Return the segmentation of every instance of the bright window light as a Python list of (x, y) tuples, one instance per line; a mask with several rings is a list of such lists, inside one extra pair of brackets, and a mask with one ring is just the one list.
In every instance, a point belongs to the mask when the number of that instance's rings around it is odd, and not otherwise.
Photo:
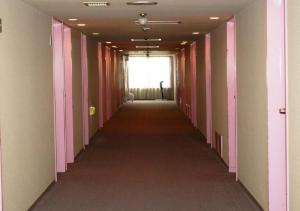
[(163, 88), (170, 88), (171, 82), (170, 84), (171, 78), (171, 62), (170, 57), (146, 57), (130, 56), (128, 62), (129, 72), (128, 70), (129, 78), (129, 88), (160, 88), (160, 81), (163, 81)]

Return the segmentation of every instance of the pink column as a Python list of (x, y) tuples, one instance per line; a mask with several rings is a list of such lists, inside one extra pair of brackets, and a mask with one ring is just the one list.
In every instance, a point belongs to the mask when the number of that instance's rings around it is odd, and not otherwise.
[(285, 53), (285, 0), (267, 0), (267, 79), (268, 101), (268, 139), (269, 185), (269, 211), (283, 211), (287, 210), (287, 155), (286, 148), (287, 150), (286, 131), (286, 117), (285, 113), (280, 113), (280, 109), (286, 109), (286, 73), (285, 60), (286, 62)]
[(181, 84), (179, 80), (181, 76), (180, 77), (179, 66), (179, 56), (177, 52), (175, 56), (174, 55), (175, 64), (175, 68), (173, 69), (175, 77), (175, 81), (174, 82), (176, 85), (176, 93), (175, 91), (176, 97), (176, 102), (178, 107), (180, 107), (180, 86)]
[(191, 112), (191, 119), (194, 126), (195, 127), (197, 127), (197, 95), (196, 76), (196, 42), (193, 42), (190, 47), (190, 56), (191, 74)]
[(211, 41), (210, 34), (206, 34), (205, 37), (205, 77), (206, 97), (206, 128), (207, 132), (206, 133), (207, 143), (213, 144), (212, 143), (212, 102), (211, 83)]
[(186, 106), (186, 96), (185, 91), (186, 93), (185, 77), (185, 49), (183, 49), (185, 48), (181, 49), (181, 58), (180, 56), (181, 62), (181, 69), (180, 67), (181, 73), (181, 80), (182, 86), (181, 90), (182, 108), (183, 112), (187, 115)]
[(118, 68), (117, 67), (117, 52), (115, 49), (114, 54), (114, 91), (113, 89), (114, 95), (114, 112), (116, 112), (118, 107), (118, 89), (117, 72)]
[(111, 72), (111, 55), (110, 48), (108, 47), (105, 48), (105, 52), (106, 70), (106, 99), (107, 105), (106, 103), (107, 115), (107, 120), (109, 120), (110, 119), (112, 114), (111, 105)]
[(73, 163), (74, 161), (74, 152), (73, 131), (73, 103), (72, 82), (72, 57), (71, 52), (72, 54), (71, 34), (71, 30), (68, 26), (64, 26), (64, 56), (65, 78), (65, 89), (66, 111), (65, 116), (66, 120), (66, 127), (65, 125), (66, 133), (66, 141), (67, 163)]
[(84, 143), (83, 141), (84, 146), (89, 144), (89, 114), (88, 109), (89, 111), (88, 104), (88, 72), (87, 53), (87, 39), (86, 35), (82, 34), (81, 35), (81, 51), (82, 79), (82, 97), (83, 103), (82, 101), (83, 111), (83, 129)]
[(54, 107), (55, 141), (56, 163), (56, 172), (65, 172), (67, 167), (66, 164), (66, 145), (65, 122), (65, 94), (64, 96), (65, 91), (64, 89), (65, 85), (64, 64), (63, 41), (63, 23), (53, 20), (52, 32), (53, 42), (53, 74), (54, 82), (53, 80), (54, 94)]
[(104, 124), (103, 106), (103, 74), (103, 70), (102, 53), (102, 44), (100, 43), (98, 43), (98, 68), (99, 74), (98, 72), (99, 80), (99, 113), (98, 111), (99, 118), (99, 122), (100, 128), (103, 128)]
[(229, 151), (229, 172), (236, 172), (236, 61), (236, 57), (235, 34), (235, 20), (233, 17), (231, 20), (227, 22), (227, 75), (228, 97), (228, 141), (229, 147), (228, 145)]

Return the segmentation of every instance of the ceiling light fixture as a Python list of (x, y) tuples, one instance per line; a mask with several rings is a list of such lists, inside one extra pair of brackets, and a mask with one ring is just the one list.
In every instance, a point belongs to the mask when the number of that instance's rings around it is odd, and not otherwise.
[(106, 44), (111, 44), (113, 42), (107, 41), (106, 40)]
[(110, 3), (106, 2), (100, 2), (86, 1), (88, 2), (83, 2), (84, 5), (90, 7), (105, 7), (110, 5)]
[(159, 46), (136, 46), (137, 49), (150, 49), (159, 48)]
[(213, 17), (209, 17), (210, 20), (216, 20), (220, 19), (220, 17), (214, 16)]
[(145, 32), (151, 29), (150, 27), (144, 27), (141, 29)]
[(171, 24), (175, 25), (177, 24), (181, 24), (181, 21), (176, 20), (174, 21), (150, 21), (145, 18), (141, 18), (137, 21), (134, 22), (138, 25), (154, 24), (167, 24), (171, 25)]
[(119, 52), (123, 52), (124, 51), (120, 49)]
[(187, 41), (183, 41), (182, 40), (181, 45), (186, 45), (188, 42)]
[(78, 25), (76, 26), (83, 27), (87, 25), (83, 23), (79, 23), (80, 24), (76, 24)]
[(67, 20), (72, 21), (78, 21), (78, 19), (76, 18), (70, 18)]
[(141, 5), (156, 5), (159, 3), (154, 1), (140, 0), (136, 0), (138, 1), (132, 1), (125, 3), (128, 5), (140, 6)]
[(118, 48), (118, 47), (114, 45), (114, 46), (111, 47), (113, 48)]
[(160, 38), (150, 38), (136, 39), (132, 38), (131, 41), (134, 42), (147, 42), (147, 41), (151, 42), (158, 41), (162, 41), (162, 39)]
[(91, 34), (93, 35), (99, 35), (99, 33), (98, 32), (94, 32), (94, 33)]
[(195, 35), (199, 35), (201, 33), (199, 32), (194, 32), (191, 34)]

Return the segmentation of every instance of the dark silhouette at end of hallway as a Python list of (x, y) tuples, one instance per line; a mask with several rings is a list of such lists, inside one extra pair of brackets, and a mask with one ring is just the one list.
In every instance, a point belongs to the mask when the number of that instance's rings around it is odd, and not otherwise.
[(155, 101), (151, 102), (137, 102), (124, 105), (106, 125), (101, 133), (85, 151), (79, 157), (77, 161), (68, 168), (68, 172), (59, 176), (57, 184), (52, 187), (32, 210), (39, 211), (59, 211), (63, 210), (78, 211), (203, 211), (248, 211), (260, 210), (240, 186), (235, 181), (235, 177), (227, 172), (226, 168), (206, 144), (199, 141), (199, 136), (173, 102), (166, 102)]

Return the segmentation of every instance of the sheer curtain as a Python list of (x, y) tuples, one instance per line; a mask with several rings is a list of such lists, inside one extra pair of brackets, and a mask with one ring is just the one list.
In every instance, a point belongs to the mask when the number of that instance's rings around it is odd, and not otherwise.
[(131, 93), (134, 93), (135, 99), (140, 100), (148, 100), (159, 99), (161, 98), (160, 89), (160, 81), (163, 81), (164, 94), (166, 99), (173, 99), (172, 85), (172, 81), (171, 76), (172, 78), (171, 58), (167, 56), (154, 57), (136, 56), (130, 56), (128, 63), (129, 88)]

